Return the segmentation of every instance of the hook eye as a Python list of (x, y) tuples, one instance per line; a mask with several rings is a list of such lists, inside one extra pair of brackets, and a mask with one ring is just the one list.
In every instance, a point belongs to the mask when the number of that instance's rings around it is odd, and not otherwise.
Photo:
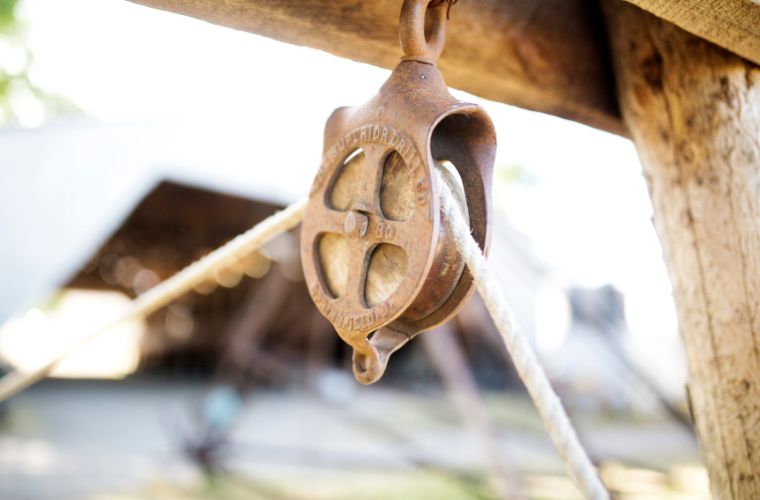
[(380, 353), (367, 341), (363, 349), (358, 348), (354, 348), (352, 360), (354, 374), (357, 381), (365, 385), (374, 383), (381, 378), (386, 368), (388, 360), (388, 356)]
[[(415, 60), (432, 64), (436, 62), (444, 49), (446, 33), (448, 7), (447, 2), (441, 1), (431, 6), (431, 0), (405, 0), (402, 7), (400, 20), (399, 31), (402, 48), (405, 54), (403, 60)], [(431, 30), (426, 34), (426, 21)]]
[(369, 335), (366, 340), (354, 349), (353, 358), (353, 368), (356, 379), (363, 384), (371, 384), (377, 381), (384, 373), (391, 355), (410, 340), (411, 336), (388, 327), (384, 327)]

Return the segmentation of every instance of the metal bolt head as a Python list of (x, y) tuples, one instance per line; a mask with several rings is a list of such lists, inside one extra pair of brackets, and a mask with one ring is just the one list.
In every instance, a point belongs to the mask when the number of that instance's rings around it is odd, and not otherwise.
[(368, 217), (364, 214), (354, 211), (348, 213), (345, 219), (344, 226), (344, 231), (346, 235), (356, 234), (360, 237), (364, 237), (367, 233), (369, 222)]

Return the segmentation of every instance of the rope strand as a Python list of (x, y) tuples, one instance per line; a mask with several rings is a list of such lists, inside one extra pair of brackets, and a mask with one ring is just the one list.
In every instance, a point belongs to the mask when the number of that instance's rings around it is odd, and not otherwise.
[(487, 308), (512, 358), (518, 373), (539, 412), (545, 427), (561, 457), (568, 467), (570, 475), (587, 498), (595, 500), (609, 500), (609, 495), (598, 476), (596, 470), (579, 441), (575, 431), (559, 399), (553, 390), (527, 339), (518, 327), (512, 310), (505, 298), (495, 277), (488, 267), (487, 261), (476, 241), (473, 239), (460, 207), (436, 168), (434, 174), (440, 199), (442, 213), (451, 226), (455, 244), (464, 258)]
[[(524, 383), (558, 452), (567, 465), (571, 476), (585, 495), (592, 500), (607, 500), (609, 496), (588, 456), (580, 443), (569, 419), (548, 380), (527, 339), (518, 328), (513, 313), (502, 293), (498, 282), (488, 267), (486, 259), (471, 234), (460, 207), (455, 200), (448, 186), (436, 168), (434, 176), (440, 198), (442, 213), (451, 226), (456, 246), (463, 256), (485, 303)], [(0, 379), (0, 402), (10, 397), (47, 376), (63, 358), (118, 323), (137, 318), (144, 318), (205, 281), (216, 271), (231, 265), (257, 249), (277, 235), (294, 227), (303, 220), (307, 199), (302, 199), (268, 218), (137, 298), (123, 315), (87, 335), (34, 371), (27, 373), (16, 371)]]
[(0, 403), (48, 376), (59, 362), (71, 353), (114, 326), (122, 322), (146, 317), (204, 282), (217, 271), (230, 266), (259, 248), (276, 236), (296, 226), (303, 218), (308, 198), (303, 198), (283, 210), (272, 215), (184, 269), (136, 298), (122, 315), (88, 334), (53, 357), (45, 364), (30, 372), (15, 371), (0, 379)]

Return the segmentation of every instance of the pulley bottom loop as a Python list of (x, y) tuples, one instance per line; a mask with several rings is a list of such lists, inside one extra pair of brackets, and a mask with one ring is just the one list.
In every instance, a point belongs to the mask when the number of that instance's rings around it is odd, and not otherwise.
[(375, 332), (368, 344), (372, 350), (364, 351), (355, 348), (352, 358), (353, 370), (356, 380), (365, 385), (374, 383), (381, 378), (384, 373), (391, 354), (405, 345), (411, 338), (409, 335), (399, 332), (387, 327), (385, 327)]

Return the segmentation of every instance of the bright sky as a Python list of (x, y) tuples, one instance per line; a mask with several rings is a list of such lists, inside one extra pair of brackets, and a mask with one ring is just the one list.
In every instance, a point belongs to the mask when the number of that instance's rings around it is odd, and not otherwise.
[[(250, 135), (251, 147), (281, 153), (283, 165), (266, 168), (287, 168), (287, 151), (295, 146), (313, 151), (314, 165), (293, 169), (294, 181), (307, 187), (313, 167), (318, 164), (323, 121), (336, 106), (362, 103), (373, 94), (388, 75), (386, 71), (187, 18), (139, 6), (123, 0), (26, 0), (23, 13), (30, 23), (31, 44), (36, 60), (32, 77), (40, 85), (69, 97), (93, 116), (107, 122), (159, 120), (197, 120), (219, 124), (218, 134), (240, 133), (239, 127), (253, 119), (265, 124)], [(495, 193), (501, 213), (532, 240), (539, 255), (553, 266), (569, 281), (584, 286), (614, 285), (626, 295), (628, 318), (640, 351), (651, 358), (662, 352), (664, 365), (678, 343), (669, 285), (651, 220), (651, 209), (635, 151), (629, 141), (564, 120), (480, 100), (496, 123), (499, 143), (497, 166), (522, 165), (532, 182), (499, 187)], [(225, 173), (225, 165), (217, 165), (219, 175), (241, 175), (240, 171)], [(34, 109), (29, 110), (28, 122), (34, 123)], [(244, 175), (257, 176), (255, 165)], [(457, 29), (455, 16), (450, 29)]]

